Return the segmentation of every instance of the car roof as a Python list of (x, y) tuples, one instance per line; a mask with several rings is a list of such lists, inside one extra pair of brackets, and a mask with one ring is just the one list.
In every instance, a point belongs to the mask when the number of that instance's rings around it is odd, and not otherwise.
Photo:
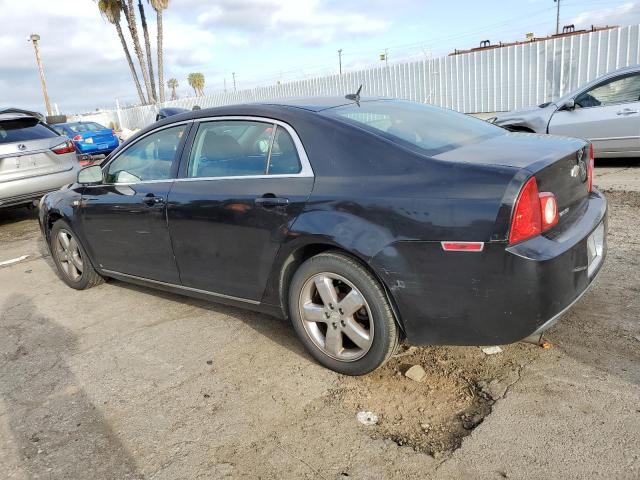
[[(268, 105), (289, 107), (293, 107), (315, 112), (352, 104), (357, 103), (353, 100), (349, 100), (344, 97), (332, 96), (317, 96), (313, 97), (296, 97), (279, 100), (263, 101), (253, 103), (256, 105)], [(367, 102), (383, 100), (389, 100), (381, 97), (363, 97), (358, 101), (363, 102)]]

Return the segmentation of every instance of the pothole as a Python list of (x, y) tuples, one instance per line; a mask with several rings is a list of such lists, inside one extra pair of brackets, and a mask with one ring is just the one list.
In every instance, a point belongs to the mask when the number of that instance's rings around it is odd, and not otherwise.
[[(330, 400), (340, 402), (354, 414), (354, 422), (357, 412), (365, 411), (377, 414), (377, 424), (369, 426), (361, 425), (372, 437), (389, 439), (400, 445), (435, 456), (460, 448), (463, 438), (471, 433), (491, 413), (494, 403), (505, 396), (511, 386), (519, 380), (522, 367), (541, 353), (536, 346), (518, 344), (506, 347), (501, 354), (487, 355), (476, 347), (430, 347), (405, 349), (380, 370), (363, 377), (344, 377), (339, 388), (332, 393)], [(427, 373), (423, 381), (417, 382), (405, 377), (404, 372), (413, 365), (421, 365)]]

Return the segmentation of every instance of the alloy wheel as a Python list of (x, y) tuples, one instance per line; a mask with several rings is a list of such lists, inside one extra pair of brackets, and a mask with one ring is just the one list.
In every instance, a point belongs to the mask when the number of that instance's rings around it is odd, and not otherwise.
[(368, 304), (362, 293), (349, 281), (343, 277), (333, 273), (324, 272), (311, 276), (304, 284), (299, 296), (299, 310), (303, 325), (305, 330), (315, 345), (327, 355), (341, 361), (354, 361), (363, 357), (369, 350), (373, 342), (374, 330), (373, 318)]
[(81, 279), (83, 271), (83, 261), (79, 246), (74, 236), (70, 232), (65, 229), (61, 229), (57, 234), (55, 243), (56, 255), (61, 269), (65, 276), (73, 282), (77, 282)]

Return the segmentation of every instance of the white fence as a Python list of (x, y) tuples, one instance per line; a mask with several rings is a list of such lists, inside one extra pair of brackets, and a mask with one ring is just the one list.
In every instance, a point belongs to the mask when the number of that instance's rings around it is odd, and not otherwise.
[[(624, 66), (640, 63), (639, 25), (625, 27), (470, 53), (374, 68), (334, 75), (232, 92), (220, 93), (165, 102), (162, 106), (191, 108), (196, 104), (204, 108), (225, 105), (303, 96), (334, 95), (342, 96), (354, 92), (362, 83), (364, 96), (380, 96), (406, 99), (434, 104), (467, 113), (505, 111), (535, 105), (555, 99), (602, 74)], [(121, 109), (112, 113), (112, 120), (124, 128), (141, 128), (153, 122), (159, 105)]]

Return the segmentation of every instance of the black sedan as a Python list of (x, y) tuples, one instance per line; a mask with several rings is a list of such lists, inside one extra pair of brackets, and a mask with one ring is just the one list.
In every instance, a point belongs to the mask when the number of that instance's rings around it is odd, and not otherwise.
[(541, 334), (587, 290), (601, 267), (606, 253), (606, 198), (594, 188), (592, 147), (582, 140), (508, 132), (491, 124), (433, 106), (394, 100), (316, 98), (272, 104), (239, 105), (182, 113), (157, 122), (119, 147), (101, 167), (91, 166), (79, 172), (77, 183), (46, 196), (40, 204), (41, 227), (63, 281), (77, 290), (95, 286), (108, 277), (257, 310), (290, 319), (301, 341), (320, 364), (350, 375), (365, 374), (385, 363), (402, 338), (413, 344), (498, 345)]

